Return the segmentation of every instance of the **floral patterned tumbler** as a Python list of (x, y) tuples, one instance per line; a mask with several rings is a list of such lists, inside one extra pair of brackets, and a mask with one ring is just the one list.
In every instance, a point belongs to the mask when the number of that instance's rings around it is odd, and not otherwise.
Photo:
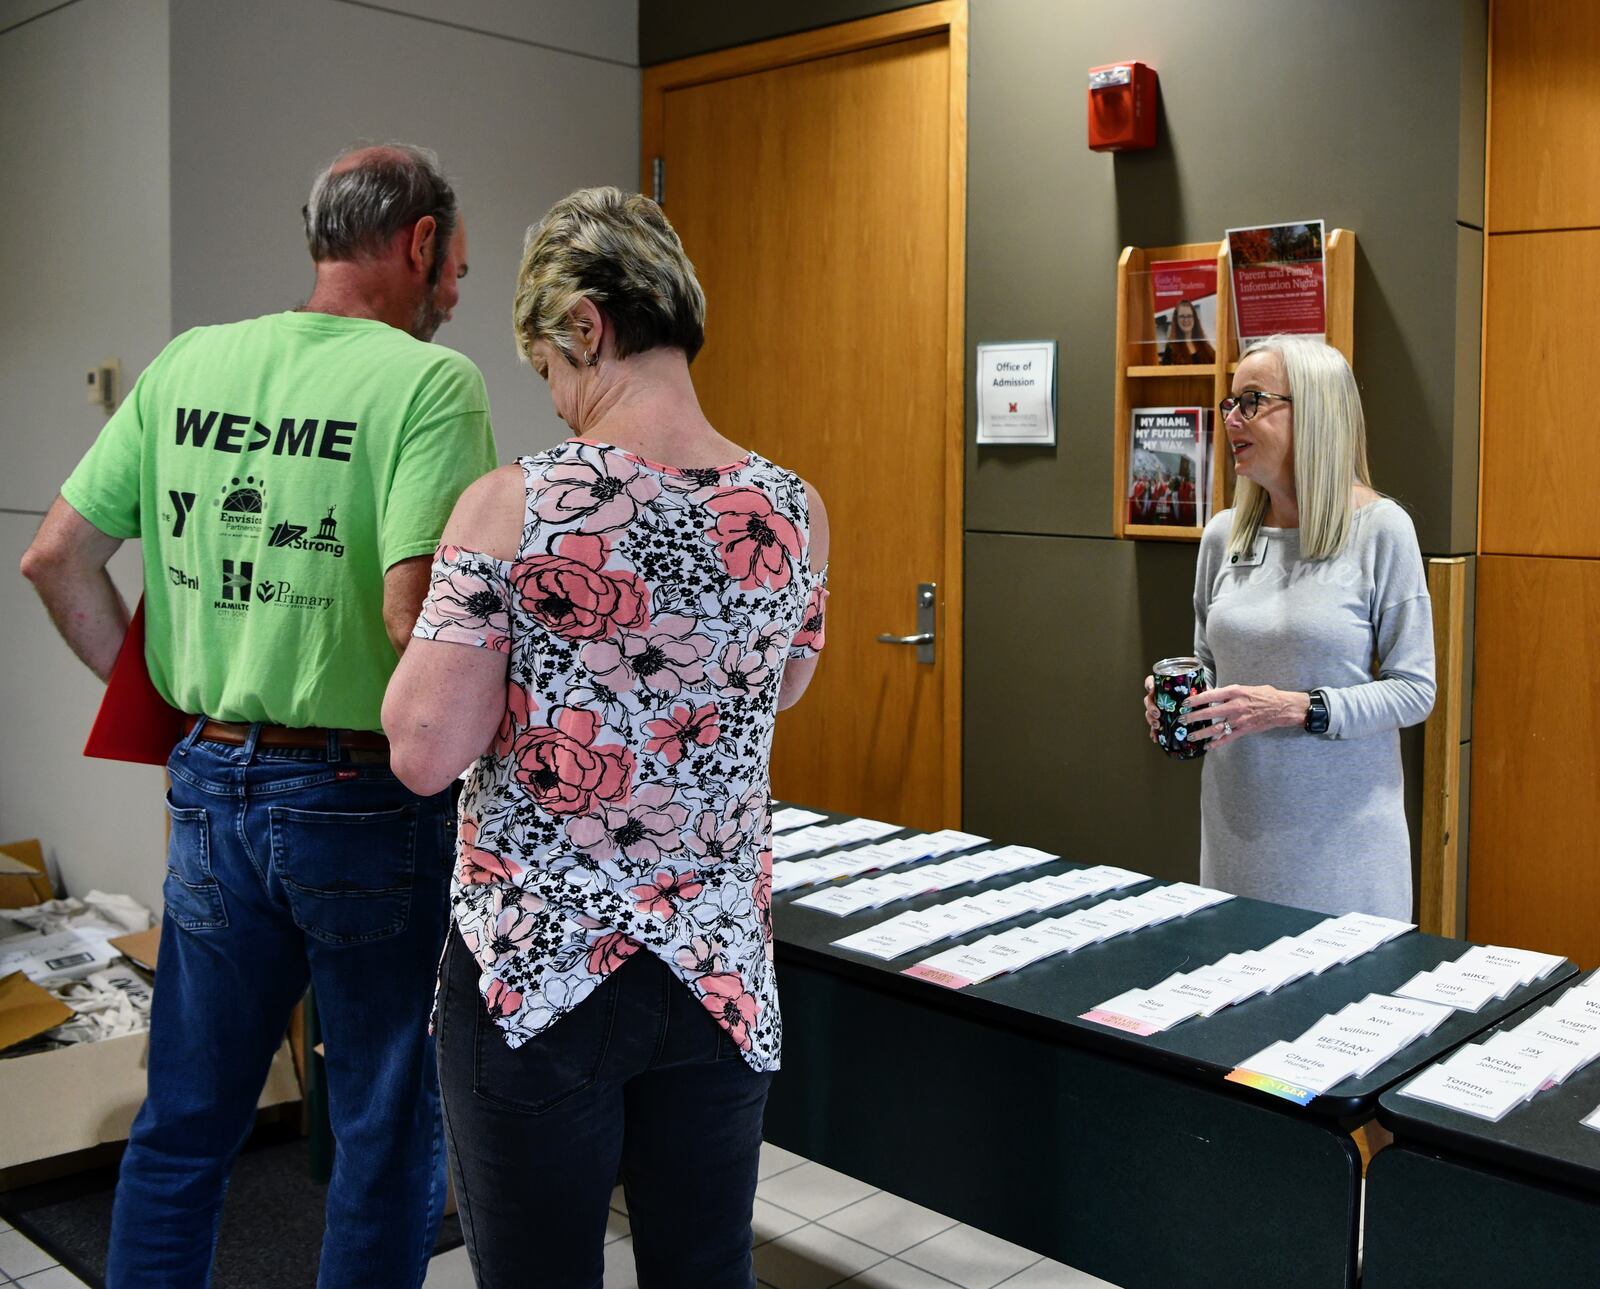
[(1183, 760), (1197, 758), (1205, 753), (1207, 741), (1190, 742), (1190, 732), (1207, 726), (1211, 722), (1196, 722), (1187, 726), (1180, 721), (1181, 708), (1190, 695), (1204, 691), (1211, 683), (1210, 675), (1201, 660), (1195, 657), (1174, 657), (1160, 660), (1153, 666), (1154, 690), (1153, 698), (1159, 712), (1159, 724), (1156, 737), (1159, 746), (1170, 757)]

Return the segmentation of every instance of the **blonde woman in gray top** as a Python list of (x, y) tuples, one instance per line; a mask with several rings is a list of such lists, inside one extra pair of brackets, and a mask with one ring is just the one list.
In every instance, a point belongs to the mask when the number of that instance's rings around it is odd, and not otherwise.
[[(1426, 719), (1435, 695), (1431, 608), (1416, 534), (1406, 511), (1371, 487), (1359, 394), (1349, 364), (1335, 348), (1305, 337), (1276, 336), (1248, 348), (1221, 408), (1238, 477), (1236, 504), (1209, 521), (1200, 548), (1194, 597), (1196, 652), (1213, 672), (1215, 687), (1191, 699), (1188, 721), (1210, 723), (1190, 736), (1207, 747), (1202, 784), (1202, 882), (1238, 894), (1332, 914), (1359, 911), (1409, 920), (1412, 906), (1410, 855), (1398, 731)], [(1147, 677), (1146, 713), (1155, 731)]]

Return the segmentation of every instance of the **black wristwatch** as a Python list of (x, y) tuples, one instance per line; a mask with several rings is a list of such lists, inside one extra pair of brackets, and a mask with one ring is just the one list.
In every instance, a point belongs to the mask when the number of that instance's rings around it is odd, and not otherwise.
[(1304, 722), (1304, 729), (1311, 734), (1326, 734), (1329, 727), (1329, 711), (1325, 692), (1319, 688), (1309, 692), (1308, 710)]

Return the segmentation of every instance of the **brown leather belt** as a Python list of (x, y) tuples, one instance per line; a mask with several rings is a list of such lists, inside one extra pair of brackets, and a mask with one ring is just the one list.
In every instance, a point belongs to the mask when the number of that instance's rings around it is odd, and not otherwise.
[[(282, 748), (319, 749), (327, 747), (330, 731), (321, 727), (293, 728), (263, 724), (257, 742), (257, 746)], [(246, 744), (251, 727), (249, 724), (220, 721), (208, 718), (199, 734), (199, 739), (233, 745)], [(342, 749), (389, 752), (389, 742), (382, 733), (370, 731), (340, 730), (334, 732)]]

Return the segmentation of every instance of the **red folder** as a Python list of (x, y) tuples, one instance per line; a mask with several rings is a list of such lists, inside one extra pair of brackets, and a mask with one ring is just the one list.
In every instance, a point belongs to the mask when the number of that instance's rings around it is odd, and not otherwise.
[(160, 765), (165, 765), (175, 745), (183, 738), (193, 719), (167, 703), (155, 689), (145, 663), (144, 601), (140, 599), (117, 657), (84, 751), (84, 756)]

